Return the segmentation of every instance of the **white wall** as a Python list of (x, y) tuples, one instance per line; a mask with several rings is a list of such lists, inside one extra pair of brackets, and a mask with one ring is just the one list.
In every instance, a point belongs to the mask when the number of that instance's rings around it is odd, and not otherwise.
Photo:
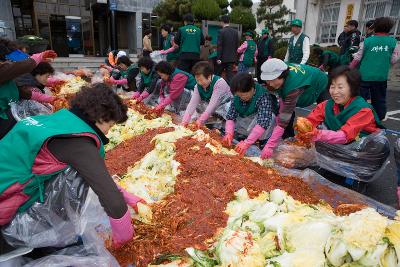
[(359, 21), (359, 20), (361, 17), (360, 11), (361, 9), (361, 0), (342, 0), (341, 3), (339, 16), (338, 21), (338, 25), (337, 29), (336, 38), (338, 37), (343, 30), (345, 23), (346, 16), (347, 10), (347, 5), (350, 4), (354, 4), (353, 14), (352, 15), (352, 19), (355, 20)]

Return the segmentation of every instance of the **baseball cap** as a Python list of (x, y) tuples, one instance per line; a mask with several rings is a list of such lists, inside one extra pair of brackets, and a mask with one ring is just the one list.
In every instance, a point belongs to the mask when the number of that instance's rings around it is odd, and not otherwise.
[(273, 59), (269, 59), (262, 64), (261, 69), (261, 79), (265, 81), (268, 81), (273, 80), (277, 78), (281, 75), (283, 71), (287, 70), (288, 66), (286, 63), (281, 60), (276, 58), (271, 58)]
[(126, 56), (127, 55), (126, 52), (121, 50), (121, 52), (120, 50), (117, 54), (117, 58), (119, 58), (123, 56)]
[(299, 19), (294, 19), (293, 21), (292, 19), (291, 26), (295, 26), (302, 27), (302, 21)]
[(262, 35), (267, 34), (269, 34), (269, 29), (267, 28), (263, 28), (265, 29), (262, 29), (261, 33)]
[(248, 31), (244, 33), (244, 36), (248, 36), (252, 37), (253, 35), (253, 33), (249, 31)]

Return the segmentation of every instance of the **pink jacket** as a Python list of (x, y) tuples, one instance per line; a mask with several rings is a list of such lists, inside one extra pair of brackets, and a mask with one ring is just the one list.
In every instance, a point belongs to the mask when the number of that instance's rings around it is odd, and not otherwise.
[[(244, 41), (242, 45), (237, 49), (237, 53), (241, 54), (239, 61), (243, 61), (244, 53), (246, 51), (247, 47), (247, 41)], [(257, 47), (254, 55), (254, 62), (258, 62), (257, 61), (258, 50)]]

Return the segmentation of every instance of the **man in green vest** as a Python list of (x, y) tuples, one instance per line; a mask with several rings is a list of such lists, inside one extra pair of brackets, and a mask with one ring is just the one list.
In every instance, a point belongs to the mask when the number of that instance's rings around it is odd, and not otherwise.
[(174, 40), (175, 44), (179, 46), (180, 53), (179, 60), (178, 68), (189, 73), (190, 73), (192, 68), (200, 59), (200, 46), (205, 44), (205, 40), (203, 34), (200, 28), (194, 25), (194, 18), (192, 14), (187, 14), (183, 16), (185, 26), (179, 28)]
[(261, 79), (266, 81), (268, 90), (275, 94), (279, 95), (279, 113), (276, 126), (273, 131), (271, 136), (263, 150), (261, 157), (268, 158), (272, 156), (273, 150), (279, 143), (284, 134), (288, 137), (294, 135), (293, 124), (295, 115), (294, 112), (296, 107), (306, 107), (311, 105), (316, 102), (318, 103), (330, 98), (327, 91), (328, 81), (328, 76), (318, 68), (306, 65), (292, 64), (287, 64), (279, 59), (273, 58), (266, 61), (261, 68)]
[(258, 45), (257, 50), (258, 48), (257, 61), (257, 67), (256, 72), (258, 83), (262, 83), (262, 81), (260, 77), (261, 73), (261, 66), (268, 58), (272, 57), (274, 52), (272, 38), (270, 37), (269, 30), (270, 29), (266, 28), (261, 31), (261, 35), (262, 35), (259, 41), (258, 40)]
[(374, 25), (375, 34), (372, 36), (365, 39), (364, 43), (361, 43), (359, 51), (354, 55), (354, 59), (349, 66), (354, 69), (360, 63), (359, 70), (361, 74), (361, 96), (367, 100), (370, 93), (371, 98), (371, 103), (377, 113), (380, 120), (384, 120), (386, 115), (387, 108), (386, 101), (387, 81), (391, 64), (394, 64), (399, 61), (400, 55), (400, 47), (395, 38), (388, 35), (394, 24), (393, 20), (388, 17), (376, 18)]
[(244, 33), (246, 39), (243, 43), (237, 50), (238, 54), (241, 54), (238, 67), (238, 72), (248, 72), (248, 69), (254, 66), (254, 63), (257, 62), (257, 56), (258, 52), (256, 43), (253, 39), (253, 33), (248, 31)]
[(310, 42), (309, 37), (302, 33), (302, 21), (298, 19), (294, 19), (291, 23), (291, 31), (293, 34), (290, 39), (288, 45), (288, 49), (285, 56), (285, 62), (290, 63), (302, 64), (306, 64), (309, 58), (310, 54)]

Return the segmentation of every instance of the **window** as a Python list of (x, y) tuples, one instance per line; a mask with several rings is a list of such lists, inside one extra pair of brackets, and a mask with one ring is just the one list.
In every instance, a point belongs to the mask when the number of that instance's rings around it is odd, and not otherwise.
[(321, 13), (320, 11), (321, 16), (320, 20), (319, 39), (318, 37), (319, 42), (324, 43), (334, 43), (336, 40), (336, 35), (337, 23), (339, 15), (340, 9), (340, 1), (329, 1), (324, 1), (324, 2), (321, 6)]
[(390, 33), (396, 37), (400, 37), (400, 0), (366, 0), (364, 4), (364, 8), (360, 22), (360, 26), (359, 28), (364, 36), (366, 31), (366, 26), (365, 26), (368, 21), (378, 17), (389, 16), (394, 20), (395, 24)]

